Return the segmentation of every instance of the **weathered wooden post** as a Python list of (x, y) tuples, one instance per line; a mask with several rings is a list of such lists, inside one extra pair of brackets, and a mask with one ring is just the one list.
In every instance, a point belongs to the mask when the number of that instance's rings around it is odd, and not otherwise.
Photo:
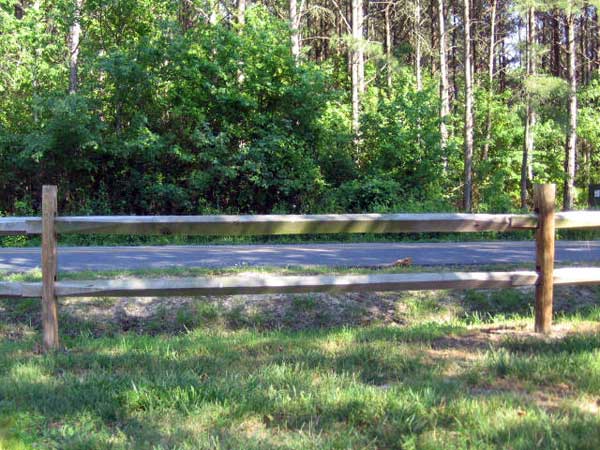
[(57, 242), (55, 230), (55, 218), (57, 211), (57, 187), (44, 185), (42, 192), (42, 295), (42, 317), (43, 339), (43, 347), (44, 351), (55, 350), (59, 348), (57, 303), (55, 288), (55, 283), (57, 275)]
[(538, 276), (535, 292), (535, 332), (547, 334), (551, 331), (553, 307), (553, 290), (555, 243), (555, 223), (554, 219), (555, 201), (555, 184), (540, 184), (534, 186), (534, 197), (535, 211), (538, 216), (538, 223), (536, 233), (536, 269)]

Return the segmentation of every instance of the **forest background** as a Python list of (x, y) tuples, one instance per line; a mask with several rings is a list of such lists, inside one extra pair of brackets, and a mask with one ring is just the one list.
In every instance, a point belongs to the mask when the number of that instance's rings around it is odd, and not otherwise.
[(474, 211), (501, 212), (531, 208), (532, 183), (553, 182), (559, 184), (559, 199), (565, 209), (587, 207), (588, 184), (600, 181), (600, 32), (597, 3), (576, 1), (420, 0), (367, 1), (361, 0), (269, 0), (258, 2), (219, 0), (0, 0), (0, 214), (29, 215), (38, 212), (42, 184), (59, 184), (59, 210), (65, 214), (162, 214)]

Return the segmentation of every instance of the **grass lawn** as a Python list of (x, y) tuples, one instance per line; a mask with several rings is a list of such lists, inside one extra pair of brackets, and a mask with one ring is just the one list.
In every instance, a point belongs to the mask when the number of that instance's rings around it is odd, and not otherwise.
[(451, 292), (421, 292), (174, 299), (66, 299), (61, 302), (61, 339), (67, 350), (48, 356), (39, 355), (39, 300), (0, 300), (0, 449), (52, 448), (63, 449), (111, 448), (170, 449), (235, 448), (318, 448), (479, 448), (600, 448), (600, 289), (585, 287), (557, 289), (557, 319), (552, 337), (541, 338), (532, 333), (531, 289)]

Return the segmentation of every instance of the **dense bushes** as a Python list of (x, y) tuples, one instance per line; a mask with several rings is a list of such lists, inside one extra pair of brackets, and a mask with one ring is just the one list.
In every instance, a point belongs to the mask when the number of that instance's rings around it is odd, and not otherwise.
[[(71, 2), (54, 2), (17, 20), (9, 3), (0, 5), (0, 20), (5, 31), (0, 44), (0, 213), (14, 214), (37, 210), (42, 183), (59, 184), (61, 210), (73, 213), (161, 213), (168, 214), (197, 213), (452, 210), (460, 200), (462, 165), (460, 133), (454, 133), (445, 152), (439, 148), (437, 79), (426, 76), (424, 90), (417, 92), (410, 67), (396, 69), (391, 90), (375, 76), (364, 95), (360, 137), (351, 134), (349, 99), (343, 57), (318, 66), (308, 61), (295, 62), (290, 50), (288, 25), (259, 6), (249, 9), (244, 28), (225, 22), (184, 27), (168, 2), (133, 0), (115, 3), (85, 2), (85, 39), (81, 49), (78, 93), (68, 95), (65, 38), (71, 13)], [(477, 96), (476, 205), (480, 211), (504, 211), (517, 206), (522, 133), (522, 102), (518, 95), (498, 95), (490, 101), (482, 90)], [(542, 179), (561, 179), (564, 118), (556, 113), (560, 99), (543, 100), (534, 169)], [(597, 144), (598, 82), (582, 93), (581, 130), (590, 147)], [(489, 160), (480, 160), (487, 107), (493, 109), (494, 125)], [(457, 108), (451, 117), (451, 129), (460, 130), (462, 112)], [(585, 164), (587, 180), (595, 173), (596, 155)], [(375, 72), (377, 61), (374, 57), (368, 70)]]

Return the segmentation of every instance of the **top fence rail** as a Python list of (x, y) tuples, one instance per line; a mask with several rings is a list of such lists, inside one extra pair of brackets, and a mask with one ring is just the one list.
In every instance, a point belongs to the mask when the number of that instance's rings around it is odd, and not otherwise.
[[(431, 214), (372, 214), (286, 215), (244, 215), (240, 216), (222, 215), (190, 216), (60, 216), (55, 219), (56, 232), (62, 234), (121, 234), (168, 235), (172, 234), (193, 235), (279, 235), (306, 234), (369, 233), (473, 232), (530, 230), (537, 228), (537, 216), (533, 214), (480, 214), (435, 213)], [(42, 233), (42, 221), (40, 217), (0, 217), (0, 235), (36, 235)], [(558, 213), (555, 217), (555, 226), (560, 229), (571, 228), (600, 228), (600, 211), (575, 211)]]

